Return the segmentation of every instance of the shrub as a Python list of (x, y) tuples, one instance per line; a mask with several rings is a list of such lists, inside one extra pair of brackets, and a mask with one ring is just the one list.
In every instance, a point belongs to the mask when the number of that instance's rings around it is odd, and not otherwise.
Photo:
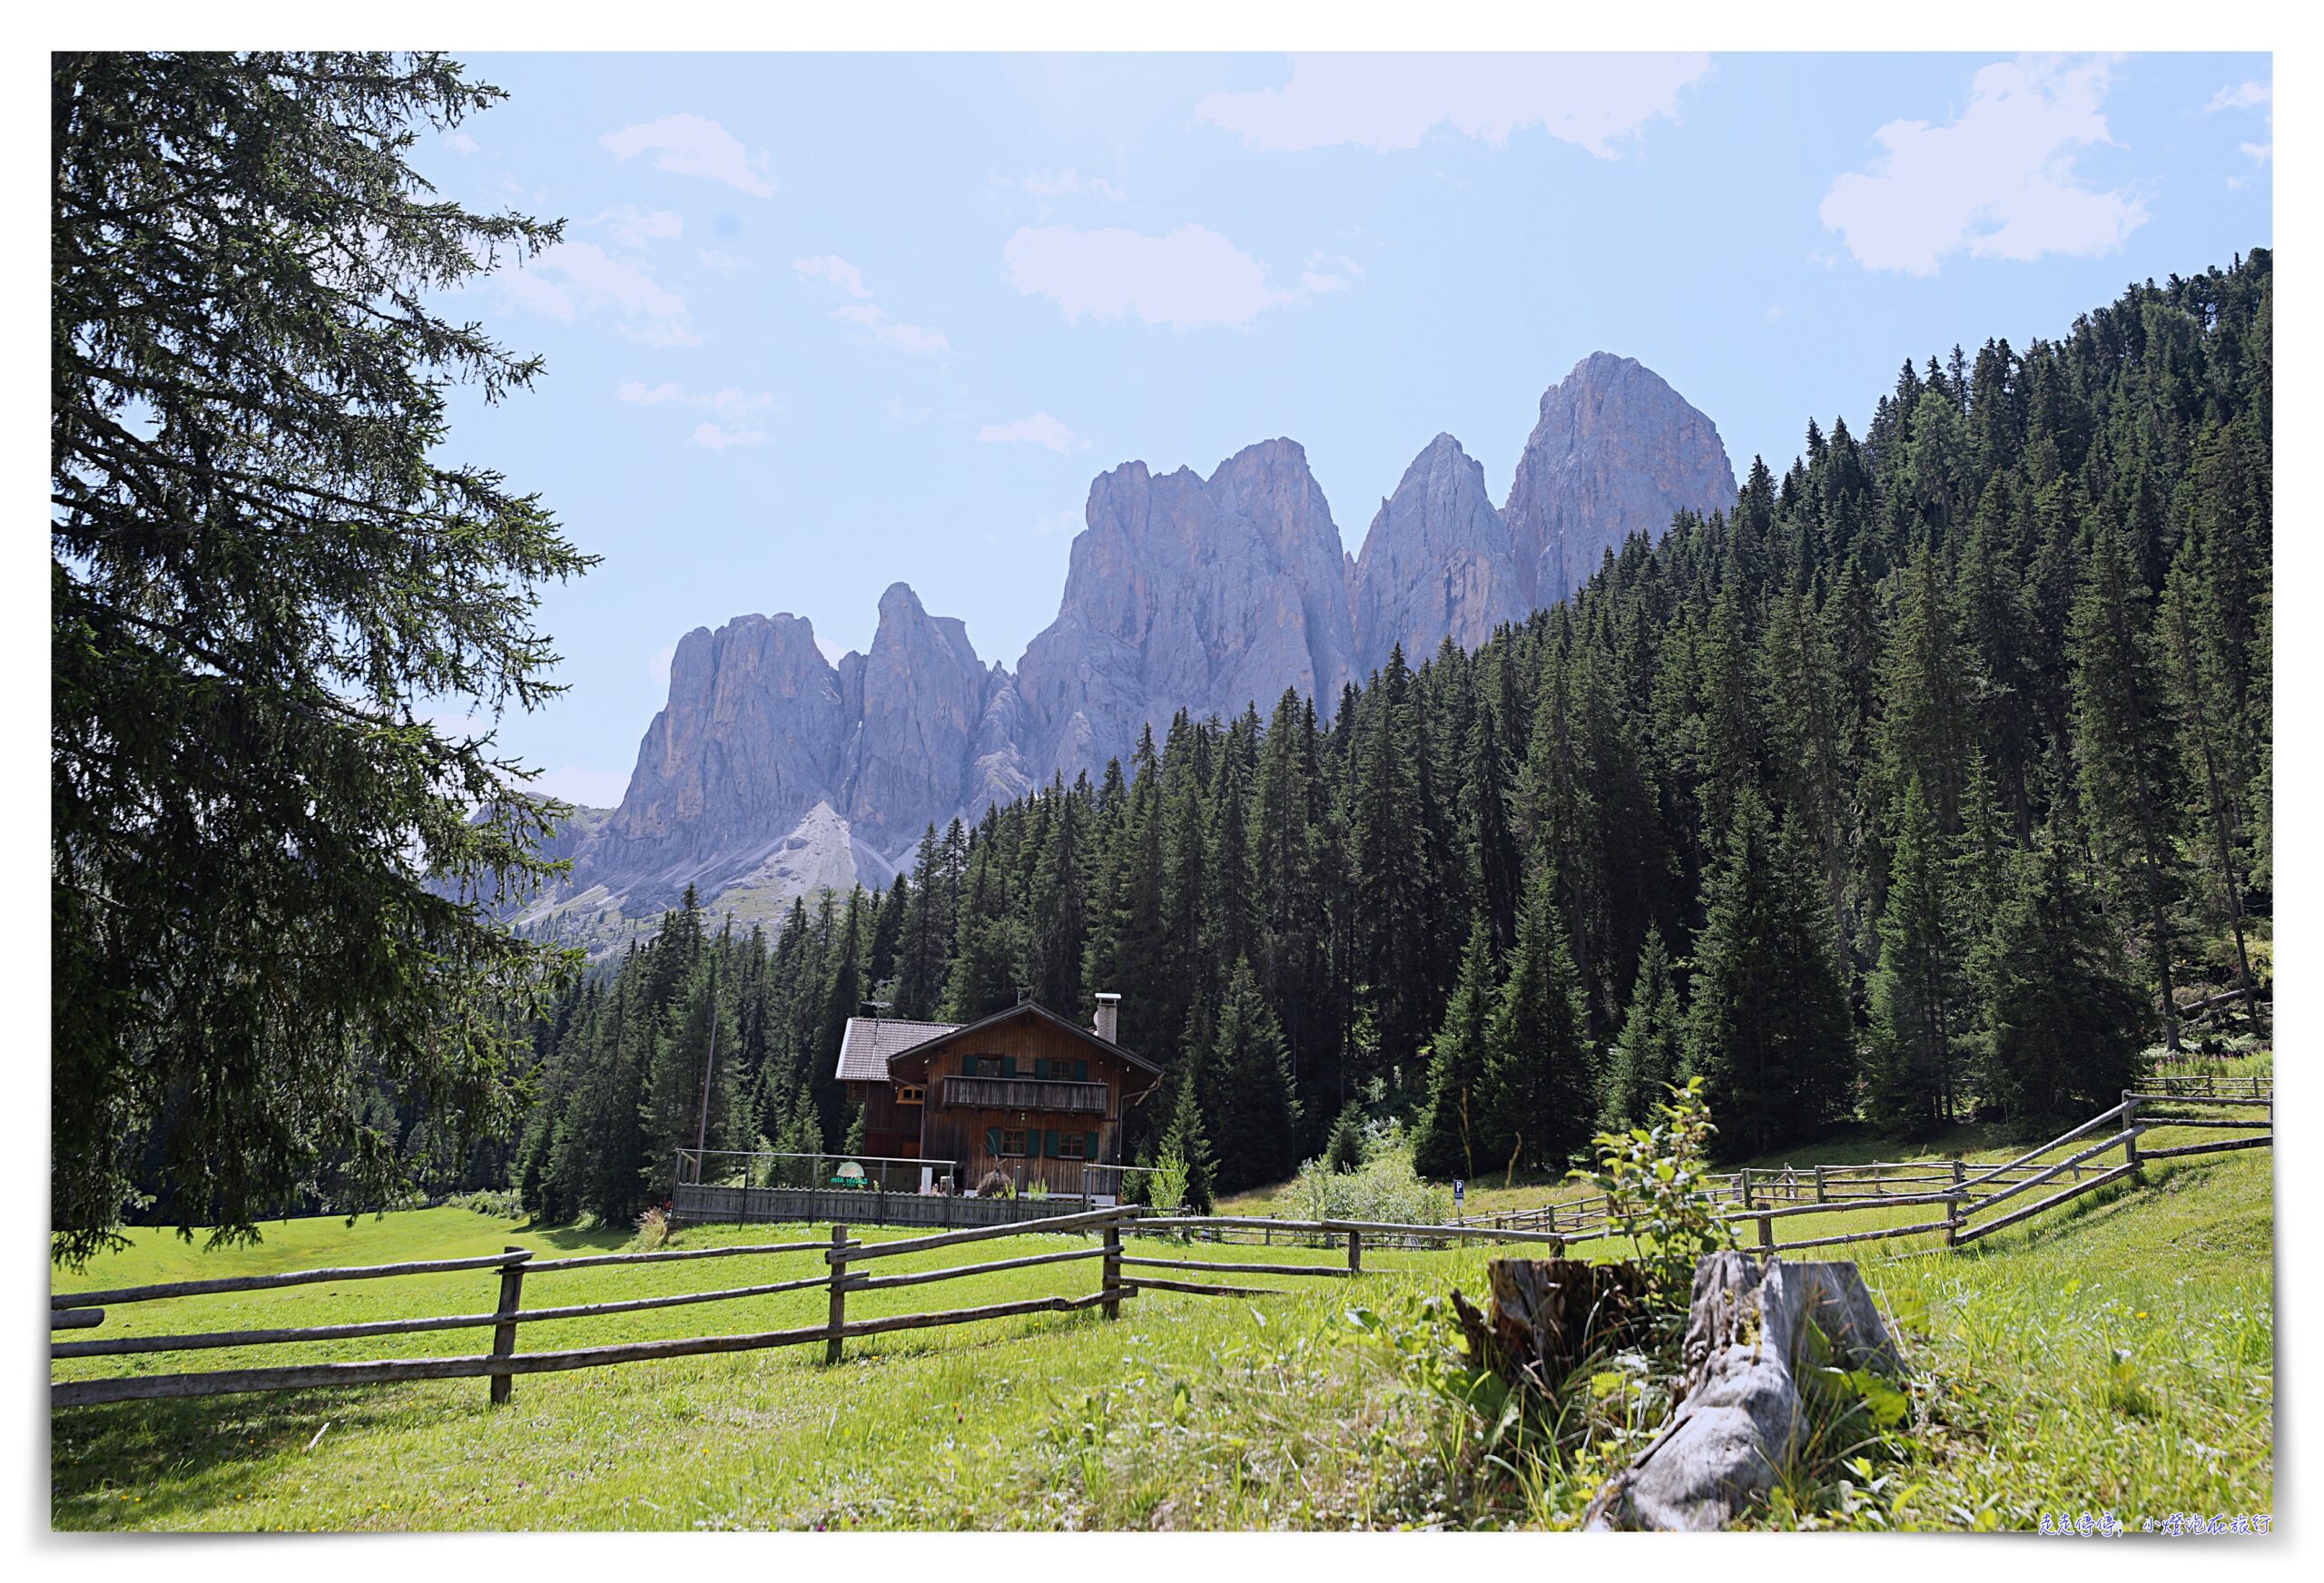
[(1363, 1163), (1353, 1170), (1338, 1170), (1330, 1164), (1330, 1155), (1303, 1165), (1291, 1194), (1303, 1218), (1362, 1220), (1406, 1224), (1441, 1224), (1451, 1216), (1450, 1193), (1420, 1178), (1415, 1172), (1410, 1138), (1392, 1125), (1366, 1144)]
[(494, 1218), (522, 1219), (527, 1212), (517, 1189), (474, 1190), (451, 1196), (445, 1201), (446, 1206), (462, 1208)]
[(1598, 1165), (1569, 1173), (1572, 1178), (1606, 1195), (1610, 1217), (1632, 1242), (1635, 1260), (1648, 1273), (1648, 1309), (1668, 1321), (1682, 1322), (1689, 1304), (1694, 1272), (1703, 1255), (1734, 1246), (1733, 1228), (1720, 1215), (1707, 1168), (1708, 1146), (1716, 1131), (1702, 1095), (1702, 1078), (1695, 1077), (1657, 1107), (1650, 1126), (1597, 1135)]
[(638, 1251), (650, 1252), (661, 1249), (669, 1240), (672, 1228), (665, 1211), (660, 1205), (649, 1208), (637, 1218), (635, 1246)]
[(1181, 1213), (1187, 1206), (1189, 1185), (1189, 1173), (1186, 1159), (1175, 1142), (1166, 1142), (1153, 1175), (1147, 1181), (1149, 1204), (1159, 1214), (1171, 1214)]

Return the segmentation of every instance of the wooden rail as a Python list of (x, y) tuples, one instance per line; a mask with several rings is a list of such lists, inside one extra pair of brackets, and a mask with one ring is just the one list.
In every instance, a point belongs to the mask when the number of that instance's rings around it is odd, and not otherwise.
[[(1127, 1269), (1340, 1280), (1362, 1275), (1364, 1241), (1409, 1246), (1480, 1242), (1563, 1246), (1624, 1234), (1603, 1198), (1437, 1225), (1242, 1216), (1152, 1216), (1132, 1204), (872, 1244), (850, 1239), (846, 1224), (832, 1224), (829, 1240), (541, 1259), (516, 1245), (498, 1254), (51, 1293), (52, 1330), (98, 1329), (112, 1305), (317, 1283), (487, 1270), (499, 1275), (499, 1301), (490, 1312), (330, 1325), (51, 1341), (53, 1359), (241, 1347), (490, 1327), (492, 1350), (480, 1355), (340, 1362), (52, 1381), (52, 1406), (440, 1379), (487, 1378), (492, 1401), (508, 1401), (516, 1376), (670, 1358), (824, 1342), (826, 1362), (839, 1362), (848, 1338), (1097, 1307), (1111, 1321), (1125, 1299), (1145, 1290), (1223, 1296), (1269, 1295), (1284, 1290), (1126, 1273)], [(1758, 1223), (1758, 1250), (1768, 1254), (1943, 1233), (1949, 1246), (1960, 1247), (2137, 1175), (2143, 1161), (2272, 1146), (2272, 1097), (2124, 1091), (2122, 1102), (2037, 1148), (1970, 1174), (1964, 1161), (1740, 1173), (1731, 1179), (1738, 1204), (1721, 1218)], [(523, 1353), (516, 1351), (520, 1326), (759, 1297), (815, 1288), (830, 1293), (825, 1322), (786, 1330)], [(706, 1291), (528, 1309), (522, 1303), (525, 1277), (589, 1268), (820, 1252), (822, 1274)], [(847, 1295), (1096, 1259), (1103, 1262), (1096, 1293), (850, 1321)], [(1184, 1236), (1281, 1236), (1345, 1248), (1345, 1266), (1125, 1256), (1123, 1232)], [(886, 1276), (864, 1274), (851, 1265), (1000, 1238), (1057, 1233), (1098, 1234), (1099, 1244)], [(1933, 1204), (1946, 1205), (1946, 1218), (1777, 1243), (1772, 1226), (1779, 1218)], [(2142, 1133), (2173, 1126), (2255, 1133), (2194, 1144), (2141, 1149)], [(2194, 1103), (2269, 1107), (2267, 1118), (2182, 1117), (2142, 1107)], [(2070, 1172), (2073, 1185), (1991, 1220), (1971, 1219)], [(1835, 1193), (1835, 1185), (1907, 1185), (1929, 1178), (1949, 1184), (1936, 1192)], [(2120, 1129), (2060, 1160), (2043, 1157), (2119, 1117)], [(2082, 1176), (2083, 1166), (2119, 1147), (2124, 1163)]]
[[(493, 1402), (508, 1401), (515, 1376), (650, 1360), (822, 1342), (834, 1362), (846, 1338), (1099, 1305), (1113, 1318), (1128, 1286), (1118, 1275), (1118, 1224), (1141, 1213), (1127, 1206), (1000, 1227), (978, 1227), (872, 1246), (850, 1239), (844, 1225), (832, 1226), (831, 1240), (587, 1256), (533, 1263), (532, 1251), (512, 1247), (500, 1255), (188, 1283), (53, 1296), (60, 1328), (91, 1328), (103, 1318), (93, 1303), (147, 1301), (351, 1279), (470, 1270), (497, 1271), (501, 1298), (492, 1312), (331, 1325), (51, 1342), (51, 1357), (59, 1358), (251, 1346), (488, 1327), (494, 1332), (490, 1351), (481, 1355), (324, 1363), (51, 1382), (52, 1406), (438, 1379), (487, 1377)], [(824, 1324), (792, 1330), (528, 1353), (515, 1350), (520, 1325), (751, 1298), (812, 1288), (830, 1291), (830, 1317)], [(821, 1251), (828, 1266), (821, 1274), (745, 1286), (573, 1305), (524, 1308), (522, 1282), (526, 1274), (717, 1257), (757, 1256)], [(999, 1271), (1096, 1258), (1107, 1259), (1106, 1278), (1096, 1294), (1036, 1299), (956, 1310), (849, 1321), (843, 1313), (847, 1293), (960, 1279)], [(1101, 1228), (1110, 1234), (1105, 1245), (881, 1277), (850, 1273), (850, 1262), (988, 1240), (993, 1236)]]
[(531, 1251), (519, 1249), (512, 1253), (441, 1261), (427, 1261), (382, 1265), (320, 1269), (269, 1275), (233, 1277), (100, 1291), (57, 1293), (50, 1295), (51, 1309), (90, 1307), (225, 1293), (275, 1289), (300, 1284), (496, 1268), (531, 1258)]

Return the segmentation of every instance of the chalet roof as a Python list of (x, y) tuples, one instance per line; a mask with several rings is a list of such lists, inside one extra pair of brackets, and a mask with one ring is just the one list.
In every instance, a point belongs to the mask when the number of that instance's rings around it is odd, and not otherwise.
[(998, 1026), (1009, 1020), (1029, 1014), (1071, 1034), (1100, 1050), (1158, 1077), (1163, 1070), (1157, 1064), (1099, 1036), (1094, 1029), (1062, 1017), (1037, 1002), (1026, 1000), (969, 1024), (942, 1028), (911, 1045), (891, 1052), (891, 1057), (925, 1046), (951, 1041)]
[(933, 1038), (955, 1031), (961, 1024), (858, 1017), (848, 1018), (839, 1053), (837, 1077), (840, 1081), (886, 1082), (889, 1057)]

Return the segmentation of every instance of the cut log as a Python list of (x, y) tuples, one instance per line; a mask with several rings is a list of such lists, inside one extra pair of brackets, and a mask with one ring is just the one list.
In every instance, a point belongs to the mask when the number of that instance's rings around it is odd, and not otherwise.
[(1491, 1316), (1480, 1312), (1455, 1290), (1452, 1303), (1465, 1334), (1472, 1366), (1497, 1373), (1511, 1382), (1553, 1395), (1570, 1372), (1595, 1352), (1617, 1349), (1636, 1341), (1643, 1323), (1644, 1272), (1630, 1263), (1601, 1263), (1561, 1258), (1549, 1260), (1492, 1260), (1487, 1265)]
[(1584, 1526), (1597, 1529), (1713, 1530), (1773, 1487), (1777, 1473), (1798, 1451), (1804, 1417), (1796, 1372), (1809, 1355), (1812, 1332), (1821, 1332), (1835, 1363), (1896, 1373), (1902, 1361), (1854, 1263), (1760, 1261), (1747, 1253), (1709, 1254), (1697, 1268), (1682, 1356), (1686, 1369), (1681, 1398), (1670, 1422), (1630, 1468), (1611, 1480), (1590, 1507)]

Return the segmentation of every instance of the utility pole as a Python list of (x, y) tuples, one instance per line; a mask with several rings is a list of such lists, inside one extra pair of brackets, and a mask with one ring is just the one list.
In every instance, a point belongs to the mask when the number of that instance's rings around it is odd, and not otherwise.
[(722, 1013), (717, 980), (717, 959), (714, 952), (711, 966), (713, 998), (713, 1018), (709, 1036), (697, 1136), (697, 1172), (699, 1176), (701, 1165), (700, 1156), (706, 1146), (707, 1113), (714, 1071), (716, 1038)]

